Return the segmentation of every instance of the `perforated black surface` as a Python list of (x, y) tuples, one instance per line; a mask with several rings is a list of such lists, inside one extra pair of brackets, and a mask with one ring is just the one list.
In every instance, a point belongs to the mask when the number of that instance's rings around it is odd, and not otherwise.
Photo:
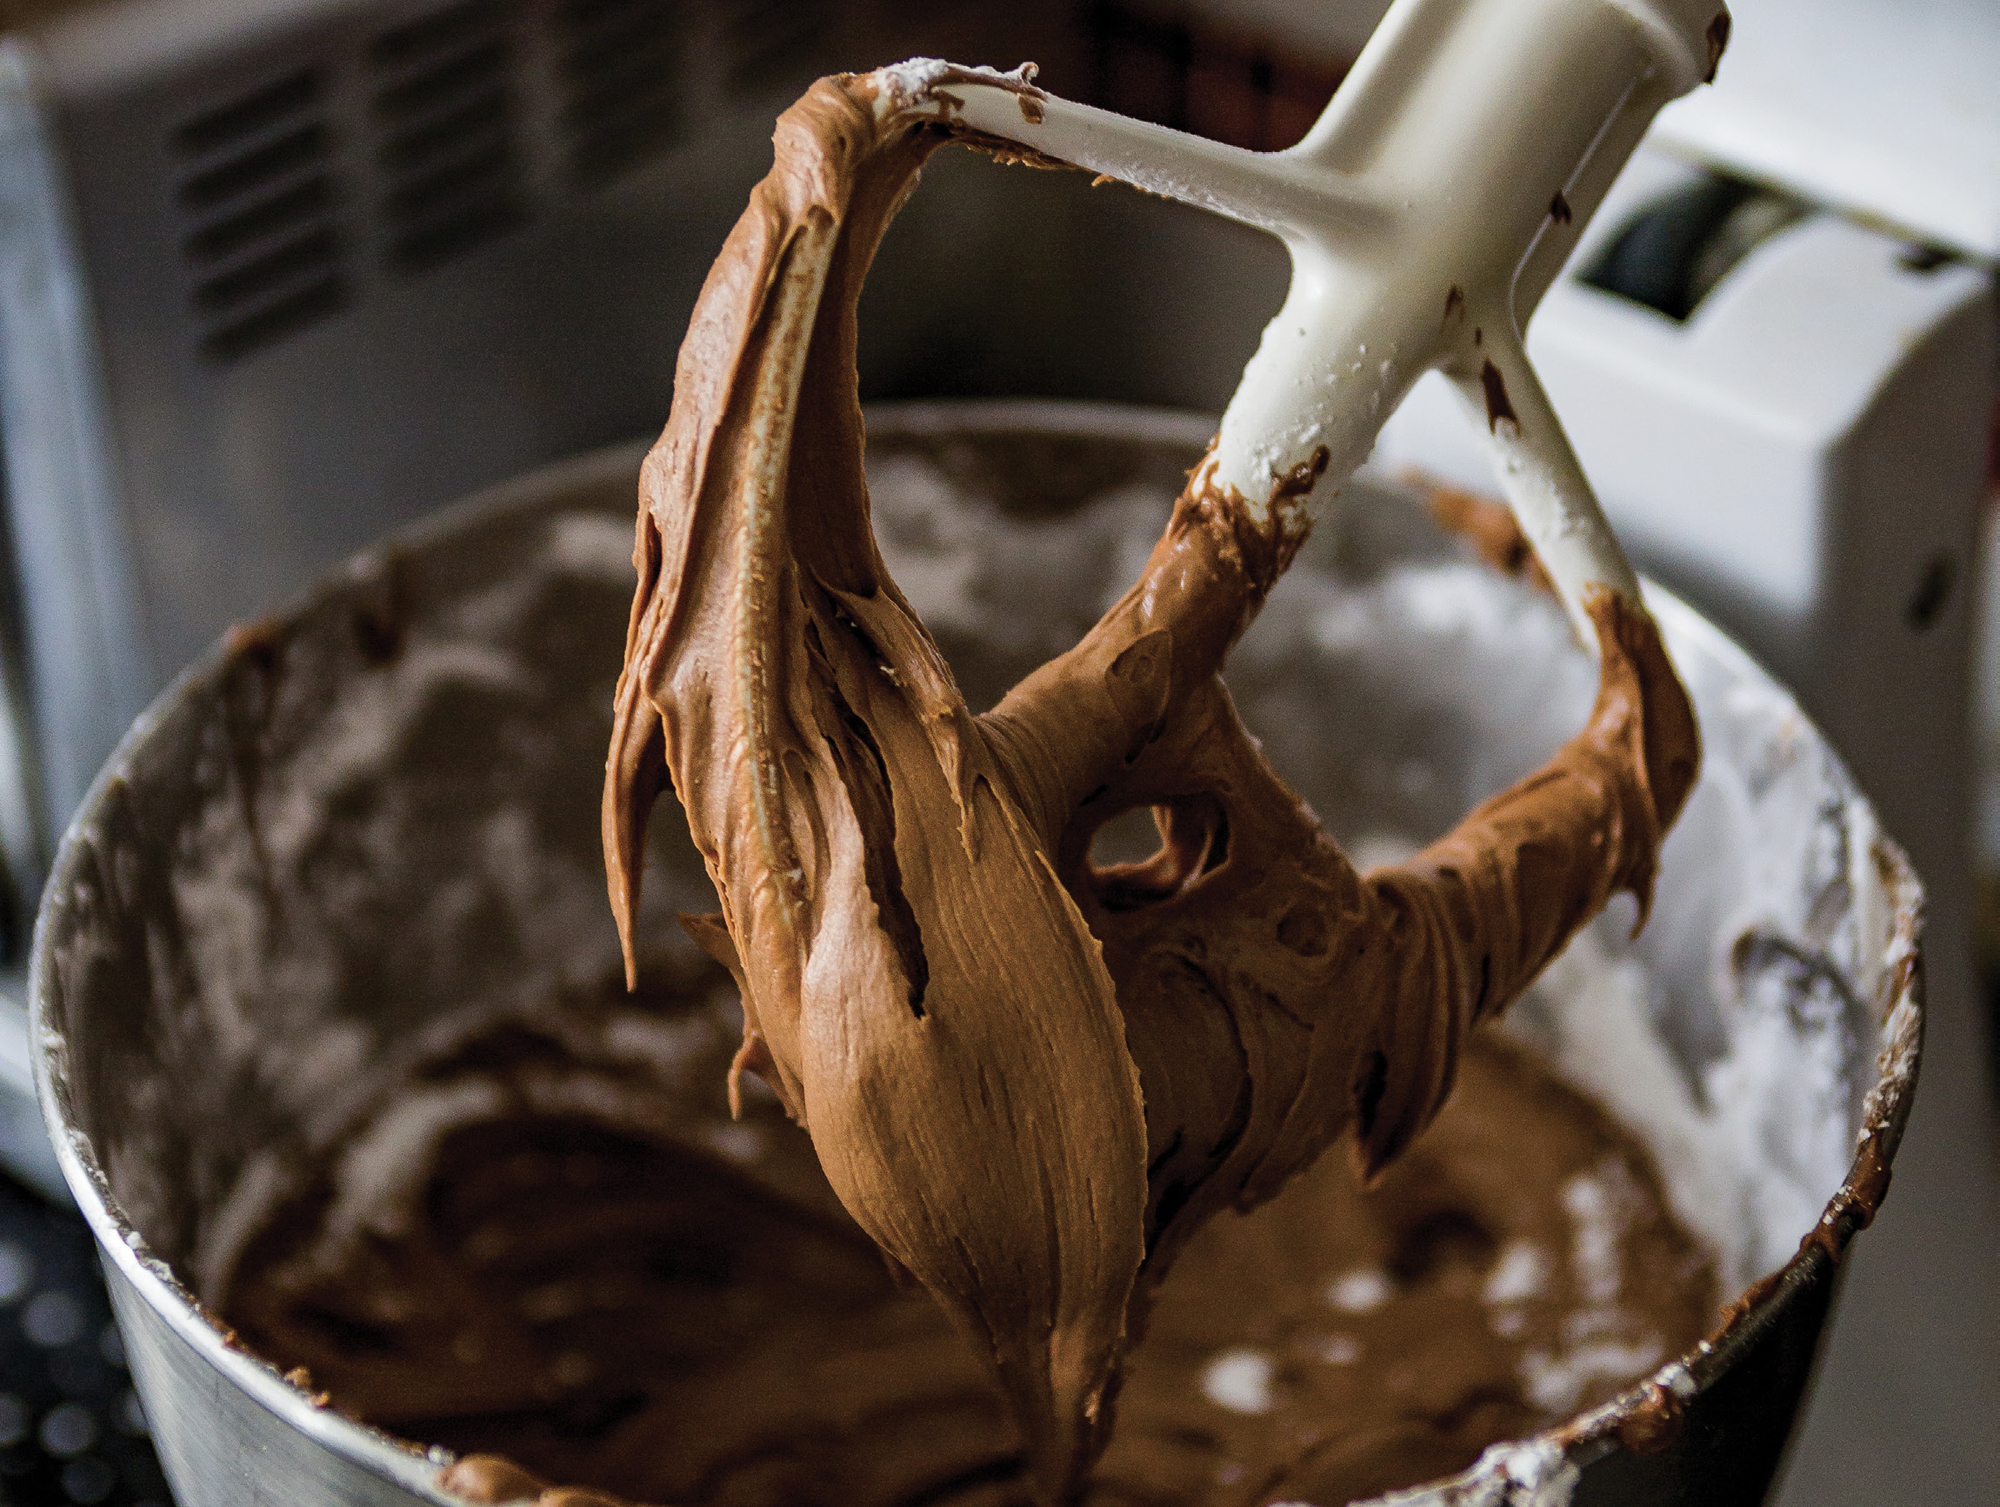
[(79, 1214), (57, 1207), (0, 1174), (0, 1501), (24, 1507), (71, 1503), (108, 1507), (169, 1507), (172, 1501), (149, 1439), (101, 1278), (92, 1237)]

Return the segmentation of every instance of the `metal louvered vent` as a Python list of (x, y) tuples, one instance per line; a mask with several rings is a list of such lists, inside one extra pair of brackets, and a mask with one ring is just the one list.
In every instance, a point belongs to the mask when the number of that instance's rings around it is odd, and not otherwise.
[(682, 49), (681, 7), (672, 0), (563, 0), (554, 17), (563, 102), (561, 112), (570, 178), (581, 187), (592, 187), (666, 150), (680, 137), (683, 126), (676, 61)]
[(367, 48), (381, 213), (387, 264), (401, 271), (424, 270), (471, 249), (525, 219), (526, 197), (509, 80), (511, 49), (502, 8), (492, 0), (467, 0), (379, 34)]
[(1296, 144), (1313, 124), (1343, 77), (1352, 59), (1302, 53), (1290, 48), (1259, 43), (1253, 38), (1112, 0), (1096, 0), (1084, 17), (1093, 61), (1093, 81), (1087, 101), (1126, 114), (1253, 150), (1274, 151)]
[(340, 309), (349, 293), (336, 218), (339, 197), (331, 167), (332, 137), (322, 111), (326, 83), (319, 70), (303, 70), (258, 88), (180, 125), (170, 140), (182, 170), (175, 197), (185, 226), (181, 251), (195, 279), (190, 299), (201, 329), (199, 347), (212, 358), (231, 360)]

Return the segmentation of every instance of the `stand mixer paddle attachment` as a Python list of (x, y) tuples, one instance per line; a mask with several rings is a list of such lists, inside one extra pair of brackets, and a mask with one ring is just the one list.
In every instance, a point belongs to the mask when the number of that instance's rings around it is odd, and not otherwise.
[[(758, 1073), (808, 1132), (841, 1202), (897, 1265), (933, 1293), (993, 1363), (1043, 1501), (1072, 1501), (1108, 1433), (1120, 1362), (1160, 1277), (1206, 1218), (1263, 1202), (1349, 1132), (1364, 1171), (1391, 1160), (1443, 1105), (1467, 1031), (1503, 1008), (1618, 890), (1648, 900), (1660, 845), (1699, 767), (1694, 714), (1522, 346), (1519, 331), (1657, 108), (1712, 74), (1728, 26), (1710, 0), (1400, 0), (1313, 131), (1288, 152), (1249, 153), (1065, 101), (1012, 74), (924, 60), (822, 80), (778, 122), (775, 159), (707, 281), (679, 359), (672, 415), (642, 474), (635, 600), (603, 802), (611, 894), (632, 969), (645, 823), (671, 778), (723, 908), (684, 924), (737, 977), (746, 1023), (732, 1074)], [(882, 562), (871, 533), (855, 372), (856, 302), (875, 247), (931, 151), (955, 140), (1010, 160), (1077, 166), (1271, 230), (1291, 248), (1292, 286), (1140, 578), (1081, 641), (978, 716)], [(1223, 663), (1332, 496), (1417, 376), (1436, 366), (1451, 376), (1491, 446), (1503, 489), (1601, 672), (1591, 719), (1537, 774), (1493, 798), (1408, 862), (1360, 874), (1268, 764), (1223, 687)], [(1107, 821), (1151, 808), (1161, 847), (1139, 864), (1098, 865), (1091, 842)]]

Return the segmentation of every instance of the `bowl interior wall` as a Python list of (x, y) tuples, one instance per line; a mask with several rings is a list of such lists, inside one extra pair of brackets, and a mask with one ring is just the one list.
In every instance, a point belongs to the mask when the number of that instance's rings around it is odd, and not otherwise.
[[(198, 1293), (209, 1289), (272, 1191), (344, 1134), (377, 1086), (472, 1024), (596, 987), (618, 965), (598, 849), (598, 789), (631, 592), (631, 516), (636, 450), (589, 460), (437, 522), (356, 562), (295, 612), (245, 631), (162, 699), (82, 818), (42, 923), (50, 1018), (63, 1040), (62, 1105), (134, 1226)], [(1629, 906), (1593, 928), (1591, 946), (1637, 965), (1632, 995), (1591, 1012), (1531, 999), (1519, 1026), (1655, 1142), (1684, 1215), (1726, 1241), (1725, 1275), (1745, 1281), (1785, 1258), (1844, 1176), (1873, 1062), (1889, 911), (1870, 852), (1872, 820), (1833, 757), (1783, 693), (1687, 610), (1667, 601), (1660, 612), (1704, 721), (1706, 775), (1668, 847), (1650, 926), (1631, 943)], [(1440, 833), (1471, 804), (1531, 770), (1584, 719), (1596, 678), (1550, 601), (1467, 560), (1406, 494), (1357, 480), (1231, 662), (1230, 686), (1278, 765), (1344, 842), (1377, 853)], [(884, 554), (979, 707), (1080, 633), (1135, 574), (1196, 451), (1160, 441), (993, 432), (938, 436), (877, 424), (871, 459)], [(672, 913), (716, 907), (670, 796), (655, 813), (642, 934), (653, 949), (686, 948)]]

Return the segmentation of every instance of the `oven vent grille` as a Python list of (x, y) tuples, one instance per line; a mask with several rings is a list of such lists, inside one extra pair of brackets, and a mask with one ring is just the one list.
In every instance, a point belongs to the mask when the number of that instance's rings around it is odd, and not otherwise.
[(557, 220), (569, 195), (591, 193), (687, 145), (696, 123), (686, 102), (689, 59), (708, 57), (712, 38), (725, 90), (764, 97), (818, 71), (835, 12), (831, 0), (434, 0), (414, 14), (329, 28), (314, 40), (319, 58), (241, 88), (208, 112), (181, 122), (169, 137), (198, 349), (226, 361), (268, 346), (361, 299), (371, 277), (421, 275), (543, 215)]
[(567, 165), (571, 180), (580, 187), (594, 187), (672, 146), (682, 134), (683, 125), (676, 60), (683, 43), (680, 7), (669, 0), (564, 0), (554, 17)]
[(386, 262), (400, 272), (434, 267), (504, 232), (526, 217), (526, 195), (510, 79), (514, 59), (502, 9), (490, 0), (467, 0), (379, 34), (368, 47), (372, 124), (378, 134), (375, 155)]
[(1352, 59), (1263, 44), (1252, 38), (1115, 0), (1099, 0), (1087, 11), (1086, 22), (1094, 74), (1089, 102), (1126, 114), (1253, 150), (1274, 151), (1295, 145), (1318, 118)]
[(333, 140), (324, 112), (325, 78), (318, 69), (289, 74), (184, 122), (170, 138), (179, 169), (175, 200), (182, 222), (181, 250), (194, 279), (191, 296), (202, 351), (221, 360), (238, 357), (340, 309), (348, 297), (349, 285), (336, 218), (340, 197), (331, 165)]

